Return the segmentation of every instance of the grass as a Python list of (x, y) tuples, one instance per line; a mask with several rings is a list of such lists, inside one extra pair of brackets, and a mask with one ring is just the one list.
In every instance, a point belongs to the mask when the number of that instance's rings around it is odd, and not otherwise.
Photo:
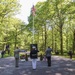
[[(69, 58), (70, 60), (70, 56), (69, 55), (64, 53), (64, 55), (59, 54), (56, 56), (60, 56), (65, 58)], [(75, 60), (75, 55), (72, 55), (72, 60)], [(57, 55), (53, 53), (52, 55)]]

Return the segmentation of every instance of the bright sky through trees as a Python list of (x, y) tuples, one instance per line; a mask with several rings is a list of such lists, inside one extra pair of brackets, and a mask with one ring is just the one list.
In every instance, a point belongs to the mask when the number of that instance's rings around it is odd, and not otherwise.
[(25, 22), (28, 23), (28, 17), (30, 14), (31, 7), (37, 3), (37, 2), (42, 1), (47, 1), (45, 0), (20, 0), (20, 4), (23, 5), (21, 7), (20, 14), (19, 14), (16, 16)]

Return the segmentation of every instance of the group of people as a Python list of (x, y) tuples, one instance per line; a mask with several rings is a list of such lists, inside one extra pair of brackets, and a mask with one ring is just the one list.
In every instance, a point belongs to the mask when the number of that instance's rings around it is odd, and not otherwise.
[[(34, 45), (30, 51), (30, 57), (32, 60), (32, 69), (35, 70), (36, 70), (37, 63), (38, 53), (39, 52), (35, 46)], [(52, 49), (48, 46), (48, 47), (45, 52), (47, 60), (48, 66), (49, 68), (51, 65), (51, 53)], [(15, 61), (15, 67), (16, 67), (20, 66), (18, 65), (19, 57), (19, 53), (21, 50), (17, 47), (18, 48), (14, 51)]]

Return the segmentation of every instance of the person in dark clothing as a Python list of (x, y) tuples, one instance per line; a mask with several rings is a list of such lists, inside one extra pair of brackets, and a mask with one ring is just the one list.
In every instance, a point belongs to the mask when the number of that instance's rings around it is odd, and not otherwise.
[(72, 58), (72, 54), (73, 54), (71, 50), (70, 50), (68, 54), (69, 54), (70, 58), (71, 60)]
[(1, 53), (1, 58), (3, 58), (5, 53), (4, 49)]
[(30, 52), (30, 57), (32, 60), (32, 67), (35, 71), (36, 67), (36, 66), (38, 54), (39, 51), (37, 50), (35, 46), (33, 46), (31, 51)]
[(9, 55), (10, 53), (9, 45), (6, 45), (6, 52), (7, 50)]
[(52, 49), (48, 46), (47, 50), (46, 51), (46, 55), (48, 66), (48, 67), (51, 66), (51, 53)]

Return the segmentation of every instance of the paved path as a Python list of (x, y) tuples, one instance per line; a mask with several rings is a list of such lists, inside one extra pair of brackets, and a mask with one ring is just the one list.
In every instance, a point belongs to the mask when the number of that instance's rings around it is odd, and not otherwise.
[(52, 56), (52, 66), (51, 67), (47, 67), (47, 62), (45, 61), (39, 61), (39, 58), (37, 64), (37, 69), (36, 70), (32, 70), (31, 61), (32, 60), (27, 61), (21, 60), (19, 62), (19, 67), (17, 68), (16, 69), (14, 65), (15, 61), (14, 63), (14, 57), (2, 58), (0, 58), (0, 75), (75, 75), (75, 61), (68, 59), (56, 56)]

